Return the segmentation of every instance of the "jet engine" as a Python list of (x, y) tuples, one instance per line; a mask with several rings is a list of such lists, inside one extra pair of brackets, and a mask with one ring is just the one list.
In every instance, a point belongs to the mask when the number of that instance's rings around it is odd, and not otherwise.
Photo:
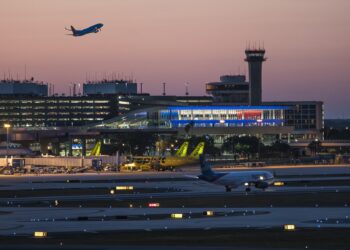
[(266, 182), (257, 182), (255, 185), (256, 188), (264, 189), (268, 188), (269, 184)]

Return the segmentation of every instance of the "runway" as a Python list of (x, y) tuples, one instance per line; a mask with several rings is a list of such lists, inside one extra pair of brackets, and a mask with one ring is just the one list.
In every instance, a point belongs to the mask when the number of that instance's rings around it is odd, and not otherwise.
[[(150, 209), (146, 208), (125, 208), (121, 209), (113, 208), (110, 209), (78, 208), (2, 208), (1, 213), (8, 212), (11, 213), (1, 215), (0, 235), (32, 235), (34, 231), (59, 232), (96, 232), (110, 230), (116, 231), (131, 230), (166, 230), (186, 228), (187, 229), (205, 229), (207, 230), (217, 228), (266, 228), (277, 227), (282, 229), (284, 224), (293, 224), (297, 227), (308, 228), (340, 228), (345, 228), (350, 226), (350, 210), (347, 208), (240, 208), (168, 208), (167, 209), (161, 208)], [(153, 214), (161, 214), (166, 215), (167, 219), (143, 220), (118, 219), (112, 220), (102, 220), (107, 216), (133, 216), (137, 215), (150, 216)], [(197, 213), (201, 214), (208, 209), (215, 213), (222, 212), (228, 215), (212, 218), (208, 217), (196, 218), (191, 218), (191, 214)], [(247, 212), (251, 211), (252, 213), (265, 212), (264, 214), (254, 215), (229, 216), (229, 214), (236, 211)], [(80, 220), (69, 220), (72, 218), (95, 217), (100, 216), (100, 221)], [(171, 219), (169, 215), (173, 213), (181, 213), (186, 215), (183, 219)], [(346, 222), (340, 223), (324, 223), (328, 220), (333, 219), (346, 219)], [(320, 221), (315, 223), (311, 221)]]
[[(246, 193), (243, 187), (230, 192), (225, 192), (223, 187), (188, 177), (197, 175), (199, 170), (189, 169), (178, 172), (121, 173), (33, 176), (0, 176), (0, 191), (4, 194), (10, 191), (15, 193), (15, 197), (0, 197), (0, 235), (32, 235), (34, 231), (45, 231), (50, 233), (69, 232), (79, 233), (84, 232), (124, 231), (133, 230), (164, 230), (197, 229), (203, 230), (243, 228), (282, 228), (284, 224), (294, 224), (299, 228), (350, 228), (350, 211), (348, 207), (349, 203), (350, 185), (346, 185), (350, 178), (350, 168), (346, 166), (297, 167), (291, 169), (283, 167), (270, 170), (281, 176), (280, 180), (297, 182), (303, 181), (307, 184), (296, 186), (271, 187), (264, 191), (254, 188), (251, 193)], [(133, 190), (128, 192), (109, 194), (110, 189), (114, 189), (118, 185), (133, 186)], [(319, 186), (308, 186), (308, 183), (317, 182), (322, 183), (332, 180), (332, 185)], [(172, 213), (181, 213), (185, 216), (178, 220), (169, 218)], [(147, 204), (152, 201), (161, 203), (159, 208), (148, 208)], [(74, 189), (79, 189), (85, 193), (78, 195), (70, 195), (69, 191)], [(220, 216), (203, 216), (203, 212), (209, 210)], [(96, 189), (105, 190), (105, 194), (88, 194)], [(34, 195), (36, 191), (47, 192), (44, 196)], [(155, 189), (163, 190), (149, 192), (141, 191)], [(50, 192), (61, 193), (61, 195), (51, 195)], [(339, 181), (342, 185), (333, 185)]]
[[(249, 193), (248, 193), (243, 190), (228, 192), (224, 192), (223, 190), (214, 192), (212, 191), (206, 191), (204, 190), (198, 191), (159, 193), (144, 193), (122, 194), (118, 194), (110, 195), (112, 194), (100, 195), (81, 195), (53, 196), (37, 197), (7, 198), (0, 198), (0, 204), (5, 205), (11, 203), (20, 204), (18, 203), (35, 202), (52, 202), (53, 200), (64, 201), (89, 201), (106, 200), (127, 201), (147, 199), (172, 198), (184, 198), (207, 197), (205, 198), (222, 196), (225, 197), (232, 197), (241, 196), (266, 194), (267, 193), (271, 195), (286, 194), (284, 195), (293, 194), (322, 193), (329, 193), (350, 192), (350, 187), (334, 186), (336, 187), (321, 187), (283, 188), (275, 189), (277, 188), (270, 188), (265, 191), (259, 190), (255, 190)], [(218, 189), (217, 187), (214, 189)]]

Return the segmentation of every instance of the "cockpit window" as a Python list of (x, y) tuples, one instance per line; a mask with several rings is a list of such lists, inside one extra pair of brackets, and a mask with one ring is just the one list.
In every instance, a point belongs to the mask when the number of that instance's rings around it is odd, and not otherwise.
[(257, 174), (253, 175), (253, 177), (254, 179), (262, 181), (268, 179), (272, 178), (272, 176), (266, 173), (260, 173), (262, 174)]

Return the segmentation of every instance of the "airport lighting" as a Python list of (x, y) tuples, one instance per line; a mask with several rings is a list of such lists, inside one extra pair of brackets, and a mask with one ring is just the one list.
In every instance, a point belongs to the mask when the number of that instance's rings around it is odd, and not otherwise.
[(114, 189), (119, 190), (132, 190), (135, 188), (132, 186), (116, 186), (116, 188)]
[(295, 225), (291, 224), (288, 224), (284, 225), (284, 230), (287, 231), (294, 231), (296, 229)]
[(171, 218), (174, 219), (182, 219), (183, 218), (183, 214), (181, 213), (173, 213), (175, 214), (171, 214)]
[(284, 186), (285, 185), (284, 182), (279, 182), (281, 181), (277, 182), (274, 182), (274, 186)]
[(47, 232), (41, 231), (38, 231), (34, 232), (34, 237), (37, 238), (43, 238), (47, 237)]
[(213, 216), (214, 215), (214, 211), (205, 211), (203, 214), (207, 216)]
[(158, 207), (161, 205), (158, 203), (149, 203), (148, 206), (151, 208)]

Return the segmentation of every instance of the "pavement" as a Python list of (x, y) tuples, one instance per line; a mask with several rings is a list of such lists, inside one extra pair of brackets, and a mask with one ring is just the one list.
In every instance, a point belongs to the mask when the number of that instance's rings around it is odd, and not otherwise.
[[(350, 215), (350, 209), (346, 207), (285, 207), (281, 208), (267, 207), (231, 208), (233, 207), (214, 208), (210, 207), (210, 198), (218, 196), (234, 197), (247, 195), (243, 187), (228, 193), (224, 192), (224, 188), (192, 178), (184, 178), (198, 174), (198, 170), (189, 168), (181, 172), (114, 173), (90, 174), (65, 174), (36, 176), (32, 175), (0, 176), (0, 190), (21, 190), (85, 188), (113, 188), (117, 185), (134, 185), (134, 191), (125, 194), (85, 195), (63, 195), (57, 196), (0, 198), (0, 235), (32, 235), (34, 231), (61, 232), (96, 232), (110, 230), (116, 231), (133, 230), (148, 230), (192, 229), (239, 228), (281, 228), (285, 224), (295, 224), (297, 228), (350, 228), (350, 224), (347, 219)], [(127, 201), (131, 200), (140, 201), (146, 198), (170, 198), (175, 200), (184, 197), (202, 197), (207, 199), (209, 206), (201, 208), (182, 208), (180, 203), (177, 208), (95, 208), (73, 207), (64, 208), (56, 207), (29, 207), (11, 206), (12, 201), (16, 203), (39, 201), (83, 201), (106, 200)], [(293, 177), (287, 180), (349, 180), (350, 177), (310, 177), (306, 175), (333, 175), (350, 174), (350, 166), (296, 166), (288, 168), (284, 167), (271, 169), (280, 175), (289, 175)], [(328, 192), (332, 193), (341, 192), (350, 192), (350, 186), (286, 187), (272, 187), (265, 191), (273, 194), (285, 194), (288, 200), (288, 194), (300, 194)], [(173, 188), (181, 190), (177, 192), (166, 192), (138, 193), (137, 190), (143, 188)], [(195, 213), (201, 214), (209, 209), (215, 213), (227, 213), (227, 216), (193, 218), (190, 214)], [(119, 216), (122, 215), (132, 216), (141, 215), (146, 219), (132, 220), (128, 219), (104, 220), (106, 216)], [(182, 219), (170, 219), (170, 213), (184, 213), (187, 215)], [(80, 217), (98, 217), (100, 220), (86, 220), (82, 221), (69, 219)], [(249, 212), (253, 215), (245, 215), (229, 216), (232, 211)], [(263, 193), (264, 191), (254, 189), (250, 195), (258, 195)], [(147, 219), (147, 215), (157, 216)], [(162, 219), (158, 218), (161, 214)]]
[[(54, 208), (24, 208), (9, 207), (5, 208), (1, 208), (1, 213), (8, 212), (10, 213), (0, 215), (1, 220), (0, 229), (0, 235), (32, 235), (36, 231), (45, 231), (49, 233), (60, 232), (96, 232), (110, 230), (116, 231), (135, 230), (144, 230), (148, 231), (161, 229), (165, 230), (186, 228), (187, 229), (192, 229), (239, 228), (270, 228), (277, 227), (282, 229), (284, 224), (293, 224), (298, 228), (350, 228), (350, 223), (339, 222), (327, 223), (320, 222), (330, 219), (342, 219), (349, 218), (350, 214), (350, 208), (243, 208), (156, 208), (152, 209), (146, 208)], [(130, 220), (126, 219), (110, 220), (102, 220), (106, 216), (117, 216), (126, 215), (130, 216), (137, 215), (150, 216), (153, 214), (158, 214), (168, 215), (168, 219), (140, 220)], [(189, 218), (191, 214), (198, 213), (202, 213), (208, 210), (214, 211), (214, 213), (223, 212), (228, 214), (232, 212), (247, 212), (255, 213), (255, 215), (226, 216), (216, 217)], [(83, 217), (102, 217), (99, 221), (92, 221), (70, 220), (70, 218)], [(173, 213), (184, 213), (187, 215), (182, 219), (171, 219), (169, 215)], [(258, 212), (263, 212), (267, 214), (258, 214)], [(319, 223), (311, 222), (313, 221), (320, 221)]]

